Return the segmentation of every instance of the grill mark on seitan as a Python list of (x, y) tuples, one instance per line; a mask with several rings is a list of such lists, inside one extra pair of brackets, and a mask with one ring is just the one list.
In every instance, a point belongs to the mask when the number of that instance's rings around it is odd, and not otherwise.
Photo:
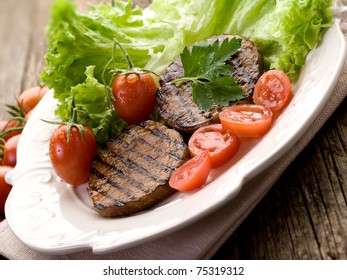
[[(139, 190), (140, 190), (144, 193), (149, 193), (150, 189), (143, 184), (143, 183), (136, 180), (133, 177), (126, 174), (120, 169), (113, 165), (109, 163), (104, 161), (101, 157), (98, 157), (98, 161), (96, 161), (95, 165), (93, 165), (92, 173), (94, 174), (94, 171), (101, 174), (106, 178), (111, 177), (116, 177), (116, 180), (111, 181), (115, 184), (110, 184), (112, 185), (120, 190), (130, 194), (129, 190), (122, 185), (126, 184), (132, 186)], [(157, 181), (158, 183), (162, 183), (162, 181)], [(98, 170), (103, 169), (103, 172)], [(103, 178), (98, 177), (101, 179)], [(128, 196), (131, 197), (131, 195)]]
[(100, 163), (95, 164), (91, 173), (91, 182), (93, 186), (93, 191), (103, 196), (103, 199), (109, 199), (117, 203), (117, 205), (125, 204), (128, 200), (136, 200), (142, 195), (147, 193), (140, 188), (137, 188), (131, 185), (131, 181), (130, 181), (125, 177), (119, 177), (114, 174), (111, 169), (109, 169), (100, 162)]
[[(121, 139), (114, 140), (115, 144), (119, 144), (130, 152), (134, 153), (138, 157), (142, 157), (152, 165), (153, 165), (160, 169), (168, 172), (172, 172), (174, 169), (171, 167), (161, 162), (160, 163), (161, 157), (158, 157), (158, 153), (163, 153), (164, 151), (160, 149), (159, 149), (146, 141), (144, 139), (140, 138), (137, 143), (139, 147), (140, 148), (146, 145), (150, 147), (147, 154), (142, 153), (139, 149), (134, 147), (134, 148), (130, 150), (130, 145)], [(178, 161), (181, 160), (178, 156), (178, 155), (170, 153), (170, 155), (173, 159)], [(114, 151), (113, 154), (117, 153), (118, 152)]]
[[(93, 174), (97, 178), (110, 185), (113, 187), (114, 187), (128, 195), (129, 198), (134, 199), (135, 197), (123, 188), (122, 187), (121, 185), (97, 170), (98, 169), (93, 169), (92, 175)], [(119, 206), (124, 206), (124, 200), (121, 200), (117, 198), (115, 198), (108, 193), (101, 189), (96, 189), (97, 192), (103, 194), (107, 197), (111, 199)]]
[[(143, 175), (143, 180), (148, 179), (150, 179), (154, 181), (159, 184), (164, 184), (165, 182), (166, 181), (162, 179), (154, 174), (149, 170), (143, 166), (144, 164), (148, 163), (148, 162), (139, 157), (135, 157), (134, 159), (130, 158), (130, 155), (133, 154), (133, 151), (127, 151), (129, 157), (126, 157), (114, 152), (108, 152), (110, 159), (107, 163), (108, 164), (123, 170), (125, 174), (127, 169), (128, 172), (134, 172), (138, 175)], [(100, 158), (105, 161), (103, 157)], [(142, 162), (136, 162), (138, 161), (136, 160), (140, 161)], [(130, 176), (129, 173), (128, 176)], [(101, 154), (102, 156), (102, 151)]]
[(105, 149), (98, 151), (98, 156), (93, 162), (89, 183), (88, 192), (93, 203), (94, 209), (104, 216), (121, 216), (141, 211), (164, 199), (169, 195), (175, 191), (168, 186), (168, 181), (173, 171), (189, 158), (189, 154), (187, 146), (184, 142), (182, 137), (178, 132), (168, 128), (161, 124), (152, 121), (148, 121), (138, 126), (131, 126), (113, 139), (108, 141)]
[[(182, 142), (178, 142), (171, 138), (167, 135), (163, 133), (163, 132), (156, 128), (154, 128), (150, 130), (152, 134), (160, 138), (160, 140), (164, 141), (166, 143), (174, 143), (174, 145), (179, 147), (179, 149), (183, 149), (185, 146), (186, 145)], [(171, 152), (173, 151), (171, 150), (170, 150)]]
[[(160, 155), (168, 152), (164, 150), (169, 150), (169, 155), (173, 160), (178, 161), (182, 160), (178, 153), (186, 147), (179, 142), (175, 141), (166, 135), (162, 133), (158, 130), (154, 131), (150, 131), (154, 136), (159, 137), (159, 139), (153, 138), (149, 135), (147, 135), (146, 139), (140, 137), (136, 139), (136, 145), (131, 142), (126, 142), (130, 138), (135, 137), (139, 130), (137, 129), (126, 129), (124, 133), (130, 137), (126, 138), (125, 139), (125, 135), (112, 139), (110, 142), (115, 144), (117, 146), (118, 145), (123, 146), (126, 150), (131, 152), (138, 153), (138, 156), (146, 158), (150, 162), (155, 165), (159, 165), (160, 164), (165, 165), (166, 168), (162, 167), (164, 169), (169, 168), (171, 172), (173, 168), (171, 168), (163, 162), (164, 157), (163, 159)], [(110, 146), (110, 150), (116, 153), (118, 152), (111, 146)], [(158, 141), (162, 141), (161, 146), (158, 146)], [(141, 150), (146, 150), (147, 153), (147, 154), (142, 153)], [(145, 147), (149, 147), (147, 150)]]
[(162, 87), (165, 83), (168, 83), (173, 80), (180, 78), (182, 78), (184, 75), (183, 65), (181, 60), (179, 59), (176, 60), (168, 66), (167, 70), (164, 72), (159, 82)]

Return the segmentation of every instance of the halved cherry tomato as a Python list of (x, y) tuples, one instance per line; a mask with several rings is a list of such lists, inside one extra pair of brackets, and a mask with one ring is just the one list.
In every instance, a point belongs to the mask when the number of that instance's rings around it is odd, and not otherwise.
[(277, 112), (282, 110), (288, 104), (290, 100), (292, 89), (290, 81), (287, 75), (283, 72), (279, 70), (269, 70), (262, 75), (256, 83), (254, 91), (253, 100), (255, 104), (268, 106), (273, 112)]
[(3, 153), (2, 164), (5, 165), (13, 167), (16, 165), (17, 159), (17, 148), (18, 144), (21, 134), (18, 134), (8, 139), (5, 144), (3, 148)]
[(58, 176), (67, 183), (75, 187), (89, 180), (91, 163), (96, 154), (97, 146), (94, 134), (90, 128), (84, 125), (84, 138), (77, 126), (72, 126), (70, 130), (70, 139), (68, 139), (68, 132), (67, 125), (63, 124), (55, 129), (50, 139), (49, 152), (51, 163)]
[(47, 92), (48, 91), (48, 87), (35, 86), (25, 90), (20, 94), (18, 98), (18, 102), (25, 113), (27, 113), (36, 107), (36, 106), (42, 98)]
[(154, 110), (155, 106), (155, 95), (157, 91), (157, 86), (153, 77), (147, 73), (129, 73), (131, 74), (120, 75), (115, 78), (112, 85), (112, 90), (114, 97), (114, 106), (117, 113), (123, 120), (129, 124), (136, 124), (149, 119), (150, 115)]
[(260, 137), (267, 133), (270, 129), (272, 124), (272, 119), (273, 113), (268, 107), (259, 105), (249, 104), (245, 104), (243, 105), (237, 105), (228, 107), (224, 109), (219, 113), (219, 117), (222, 125), (225, 129), (233, 132), (240, 137)]
[(189, 191), (203, 186), (207, 180), (212, 164), (210, 154), (208, 151), (205, 151), (190, 159), (182, 165), (176, 170), (172, 174), (169, 181), (169, 185), (173, 188), (180, 191)]
[(223, 128), (221, 124), (212, 124), (200, 128), (193, 133), (189, 140), (188, 145), (190, 152), (193, 156), (199, 155), (205, 151), (208, 151), (210, 154), (212, 162), (212, 167), (216, 167), (220, 166), (228, 161), (235, 155), (239, 148), (240, 144), (239, 138), (233, 133)]
[(6, 200), (12, 188), (12, 186), (5, 181), (5, 176), (7, 173), (8, 172), (12, 170), (13, 168), (9, 166), (5, 166), (4, 165), (0, 166), (0, 214), (4, 214), (4, 208)]

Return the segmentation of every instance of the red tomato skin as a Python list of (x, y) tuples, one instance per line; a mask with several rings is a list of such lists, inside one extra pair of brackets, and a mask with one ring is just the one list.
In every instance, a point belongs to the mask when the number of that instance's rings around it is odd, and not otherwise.
[(200, 128), (193, 133), (188, 142), (188, 147), (192, 156), (196, 156), (207, 150), (210, 153), (212, 165), (213, 168), (218, 167), (224, 164), (230, 160), (236, 153), (239, 149), (240, 145), (240, 141), (237, 135), (223, 128), (221, 124), (212, 124)]
[(206, 182), (209, 174), (212, 167), (212, 163), (209, 151), (205, 151), (197, 156), (190, 159), (182, 165), (176, 170), (173, 173), (170, 178), (169, 183), (170, 187), (180, 191), (190, 191), (194, 189), (202, 187)]
[[(0, 120), (0, 133), (7, 131), (12, 128), (16, 127), (23, 128), (24, 124), (19, 122), (16, 120), (10, 120), (12, 121), (6, 120)], [(17, 130), (19, 131), (14, 131), (9, 133), (9, 134), (2, 138), (6, 141), (12, 137), (21, 133), (21, 130)]]
[(31, 110), (27, 113), (26, 113), (24, 118), (26, 122), (28, 121), (34, 110), (33, 108), (32, 110)]
[(5, 203), (10, 192), (12, 188), (12, 186), (5, 181), (5, 176), (7, 173), (8, 172), (12, 170), (13, 168), (9, 166), (1, 165), (0, 168), (0, 214), (4, 214), (5, 211), (4, 210)]
[(16, 165), (17, 159), (17, 148), (18, 144), (21, 134), (16, 134), (18, 135), (13, 136), (7, 140), (4, 146), (2, 164), (8, 166), (14, 167)]
[(67, 135), (66, 125), (61, 125), (55, 129), (50, 139), (49, 150), (50, 159), (53, 167), (59, 177), (68, 184), (76, 187), (88, 181), (90, 176), (90, 169), (92, 161), (96, 154), (97, 146), (94, 134), (89, 127), (85, 127), (84, 139), (76, 126), (72, 126), (70, 132), (71, 134), (68, 142)]
[(264, 105), (268, 107), (275, 113), (283, 110), (285, 106), (290, 102), (292, 89), (291, 83), (287, 75), (283, 72), (279, 70), (269, 70), (262, 75), (257, 82), (254, 89), (253, 100), (255, 104), (260, 105)]
[(115, 78), (112, 85), (112, 90), (115, 101), (114, 102), (115, 110), (122, 119), (129, 124), (136, 124), (149, 119), (150, 115), (155, 110), (155, 95), (157, 91), (157, 86), (152, 76), (149, 73), (141, 74), (129, 73), (131, 74), (120, 75)]
[(44, 86), (45, 87), (38, 86), (34, 86), (25, 90), (19, 95), (18, 99), (18, 103), (21, 104), (22, 110), (26, 113), (27, 113), (36, 107), (36, 106), (42, 98), (47, 92), (48, 91), (48, 87)]
[(262, 105), (248, 104), (244, 104), (242, 105), (236, 105), (229, 107), (223, 109), (219, 114), (219, 118), (223, 127), (228, 130), (233, 132), (240, 137), (248, 137), (252, 138), (261, 137), (267, 133), (270, 129), (272, 125), (273, 119), (273, 112), (267, 107)]

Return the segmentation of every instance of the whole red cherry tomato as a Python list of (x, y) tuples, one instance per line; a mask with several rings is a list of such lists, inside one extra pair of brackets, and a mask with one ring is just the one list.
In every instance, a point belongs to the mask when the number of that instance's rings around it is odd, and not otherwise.
[(2, 164), (5, 165), (13, 167), (16, 165), (17, 153), (17, 148), (18, 144), (21, 134), (16, 134), (18, 135), (13, 136), (7, 140), (3, 148), (3, 151)]
[(5, 166), (3, 165), (1, 166), (0, 167), (0, 214), (4, 214), (4, 208), (6, 200), (12, 188), (12, 186), (5, 181), (5, 177), (6, 173), (12, 170), (13, 168), (9, 166)]
[(157, 91), (157, 86), (153, 77), (148, 73), (130, 73), (128, 74), (120, 75), (115, 78), (112, 85), (112, 91), (114, 98), (114, 106), (117, 113), (123, 120), (129, 124), (135, 124), (143, 121), (148, 120), (155, 107), (155, 95)]
[[(151, 71), (134, 67), (132, 60), (126, 51), (116, 39), (114, 47), (118, 46), (121, 50), (125, 59), (127, 60), (128, 69), (117, 70), (118, 75), (112, 80), (112, 91), (114, 107), (116, 112), (123, 120), (129, 124), (136, 124), (149, 119), (151, 114), (155, 108), (155, 95), (158, 88), (156, 83), (151, 74)], [(114, 55), (111, 59), (115, 60)]]
[(9, 120), (0, 120), (0, 138), (1, 138), (5, 141), (7, 141), (9, 139), (13, 136), (21, 133), (23, 129), (24, 125), (24, 122), (22, 122), (16, 119), (13, 119)]
[(36, 106), (42, 98), (47, 92), (48, 91), (48, 87), (34, 86), (25, 90), (19, 95), (18, 99), (18, 103), (21, 107), (24, 112), (27, 113), (36, 107)]
[(49, 154), (52, 165), (59, 177), (67, 183), (75, 187), (88, 181), (90, 174), (90, 169), (92, 161), (96, 154), (97, 148), (95, 137), (91, 129), (87, 126), (83, 126), (84, 136), (82, 135), (82, 131), (75, 125), (70, 126), (65, 124), (63, 124), (55, 129), (50, 139), (49, 150)]

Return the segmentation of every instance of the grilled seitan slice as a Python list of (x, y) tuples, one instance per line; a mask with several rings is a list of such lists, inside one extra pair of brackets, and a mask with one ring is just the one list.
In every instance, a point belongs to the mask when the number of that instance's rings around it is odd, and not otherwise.
[[(192, 98), (191, 87), (191, 81), (183, 82), (180, 86), (170, 82), (184, 76), (183, 66), (180, 58), (178, 58), (168, 67), (159, 80), (160, 86), (156, 99), (159, 115), (169, 126), (174, 128), (181, 132), (192, 133), (197, 129), (208, 124), (218, 122), (218, 113), (222, 108), (213, 107), (209, 111), (205, 111), (199, 108), (194, 102)], [(223, 35), (213, 37), (209, 40), (212, 44), (217, 39), (221, 42), (226, 39), (236, 37), (242, 39), (241, 46), (237, 53), (225, 62), (230, 64), (234, 69), (232, 75), (237, 81), (241, 88), (246, 101), (251, 101), (253, 95), (254, 87), (256, 83), (263, 71), (263, 65), (262, 58), (253, 42), (246, 38), (241, 36)]]
[(139, 125), (131, 126), (118, 135), (113, 139), (109, 140), (105, 148), (98, 151), (98, 154), (92, 165), (91, 174), (89, 185), (87, 189), (95, 210), (105, 217), (115, 217), (133, 214), (147, 209), (169, 197), (176, 191), (168, 185), (168, 181), (173, 171), (177, 168), (189, 158), (189, 151), (181, 135), (176, 131), (167, 127), (160, 123), (152, 121), (146, 121)]

